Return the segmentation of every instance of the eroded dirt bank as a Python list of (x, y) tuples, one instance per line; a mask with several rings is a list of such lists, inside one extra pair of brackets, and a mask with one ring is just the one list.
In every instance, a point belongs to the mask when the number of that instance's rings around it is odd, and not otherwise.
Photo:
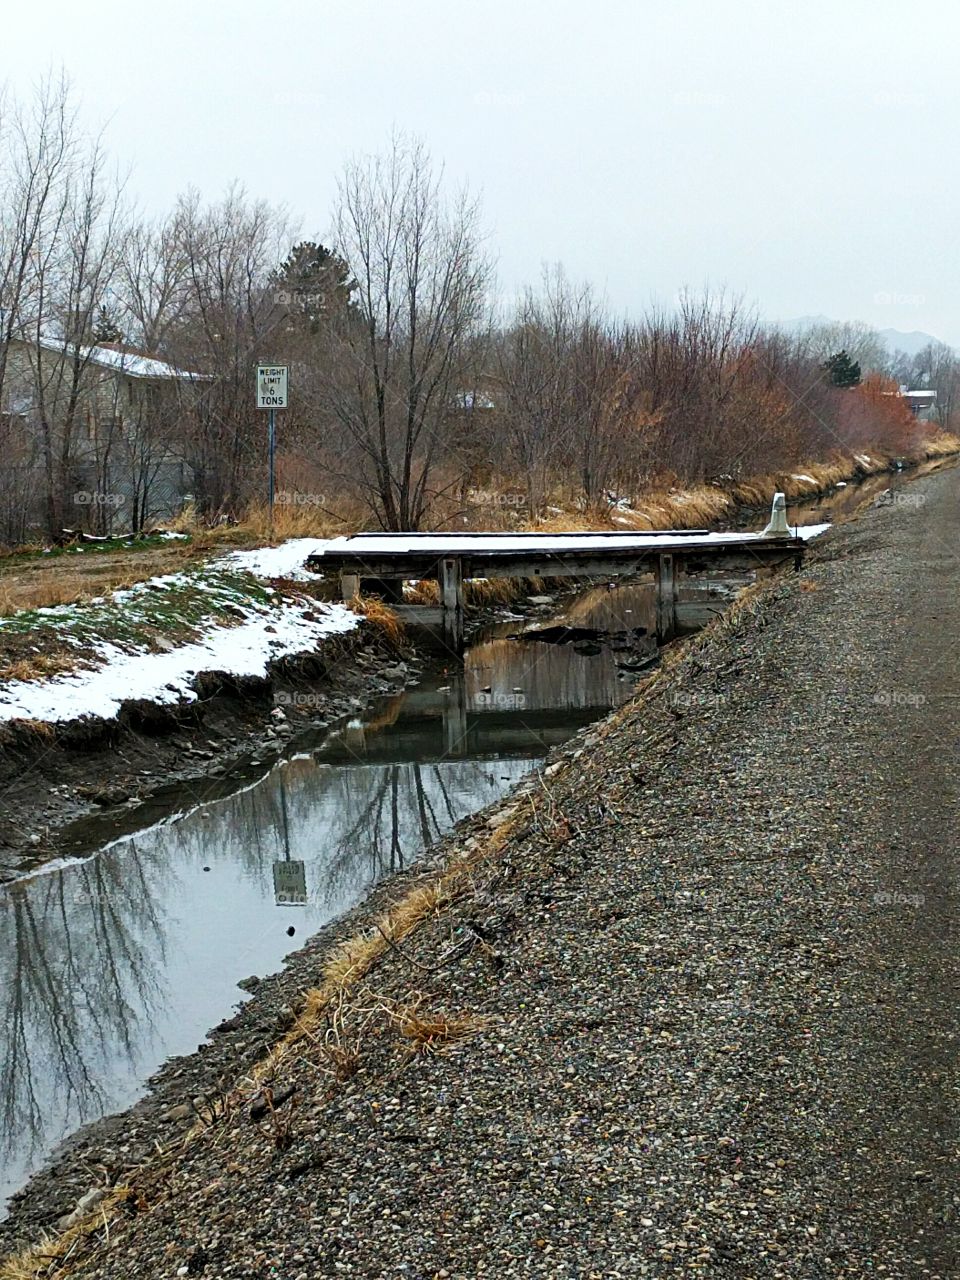
[[(949, 470), (911, 485), (920, 502), (880, 509), (829, 535), (800, 576), (779, 581), (706, 633), (651, 682), (643, 700), (565, 748), (510, 815), (481, 815), (456, 832), (426, 870), (382, 892), (374, 906), (407, 893), (406, 906), (363, 934), (364, 945), (331, 955), (331, 946), (370, 919), (370, 906), (321, 937), (257, 997), (209, 1053), (219, 1085), (193, 1110), (199, 1068), (185, 1059), (180, 1110), (139, 1111), (30, 1187), (4, 1231), (6, 1240), (33, 1239), (95, 1182), (104, 1183), (100, 1226), (63, 1238), (75, 1276), (560, 1276), (952, 1277), (956, 1274), (958, 925), (955, 829), (960, 610), (959, 473)], [(297, 1012), (283, 1055), (256, 1074), (254, 1061)], [(167, 1150), (138, 1171), (132, 1167), (156, 1138)]]

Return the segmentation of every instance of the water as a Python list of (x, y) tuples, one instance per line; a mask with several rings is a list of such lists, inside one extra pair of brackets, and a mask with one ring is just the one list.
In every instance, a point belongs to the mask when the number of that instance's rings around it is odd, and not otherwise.
[[(945, 459), (934, 459), (898, 472), (883, 472), (839, 487), (826, 494), (787, 505), (789, 523), (803, 525), (846, 520), (861, 508), (886, 490), (896, 491), (918, 478), (949, 466), (955, 465), (955, 460), (949, 457)], [(762, 528), (766, 519), (757, 526)]]
[[(377, 702), (365, 715), (334, 733), (297, 743), (289, 757), (252, 782), (181, 788), (143, 808), (139, 830), (125, 830), (131, 815), (82, 822), (64, 847), (76, 861), (31, 875), (0, 889), (0, 1058), (0, 1202), (22, 1184), (64, 1137), (82, 1125), (132, 1104), (149, 1076), (169, 1057), (193, 1051), (207, 1032), (245, 998), (235, 984), (244, 977), (275, 972), (288, 952), (361, 899), (375, 883), (414, 862), (423, 849), (462, 817), (504, 796), (550, 749), (630, 695), (638, 674), (625, 665), (634, 653), (579, 653), (574, 646), (509, 639), (524, 623), (509, 621), (492, 629), (466, 653), (462, 670), (439, 673), (403, 695)], [(613, 630), (651, 625), (649, 587), (589, 592), (566, 612), (577, 625)]]

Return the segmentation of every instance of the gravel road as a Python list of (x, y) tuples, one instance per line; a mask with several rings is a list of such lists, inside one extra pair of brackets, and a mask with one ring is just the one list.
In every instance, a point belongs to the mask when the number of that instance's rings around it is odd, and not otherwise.
[(71, 1275), (115, 1280), (190, 1275), (213, 1277), (665, 1277), (944, 1280), (958, 1276), (958, 935), (956, 831), (960, 679), (960, 470), (919, 479), (888, 505), (828, 534), (801, 574), (777, 583), (689, 647), (640, 702), (580, 739), (526, 798), (500, 851), (477, 863), (472, 888), (387, 953), (288, 1060), (275, 1084), (276, 1112), (255, 1120), (237, 1094), (226, 1115), (172, 1160), (134, 1178), (136, 1194), (109, 1226), (73, 1249)]

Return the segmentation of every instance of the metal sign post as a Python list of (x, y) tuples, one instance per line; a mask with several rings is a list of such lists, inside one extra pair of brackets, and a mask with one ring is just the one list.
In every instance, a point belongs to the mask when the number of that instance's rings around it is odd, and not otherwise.
[(257, 408), (269, 410), (268, 429), (269, 481), (268, 488), (269, 520), (272, 533), (275, 482), (276, 420), (276, 409), (286, 409), (288, 394), (288, 367), (258, 365), (257, 370)]

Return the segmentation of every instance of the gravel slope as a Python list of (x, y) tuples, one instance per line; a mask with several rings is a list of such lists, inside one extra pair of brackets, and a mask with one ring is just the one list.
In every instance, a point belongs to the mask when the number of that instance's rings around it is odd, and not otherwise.
[[(960, 613), (960, 471), (942, 472), (909, 486), (915, 503), (878, 509), (827, 536), (800, 576), (783, 581), (689, 648), (648, 699), (579, 741), (521, 807), (501, 852), (477, 864), (472, 889), (389, 952), (282, 1069), (275, 1115), (255, 1121), (238, 1095), (227, 1115), (171, 1162), (133, 1180), (138, 1194), (109, 1228), (73, 1250), (71, 1275), (127, 1280), (131, 1277), (600, 1277), (957, 1277), (957, 860), (955, 826)], [(440, 1015), (462, 1019), (424, 1051), (419, 1042)]]

